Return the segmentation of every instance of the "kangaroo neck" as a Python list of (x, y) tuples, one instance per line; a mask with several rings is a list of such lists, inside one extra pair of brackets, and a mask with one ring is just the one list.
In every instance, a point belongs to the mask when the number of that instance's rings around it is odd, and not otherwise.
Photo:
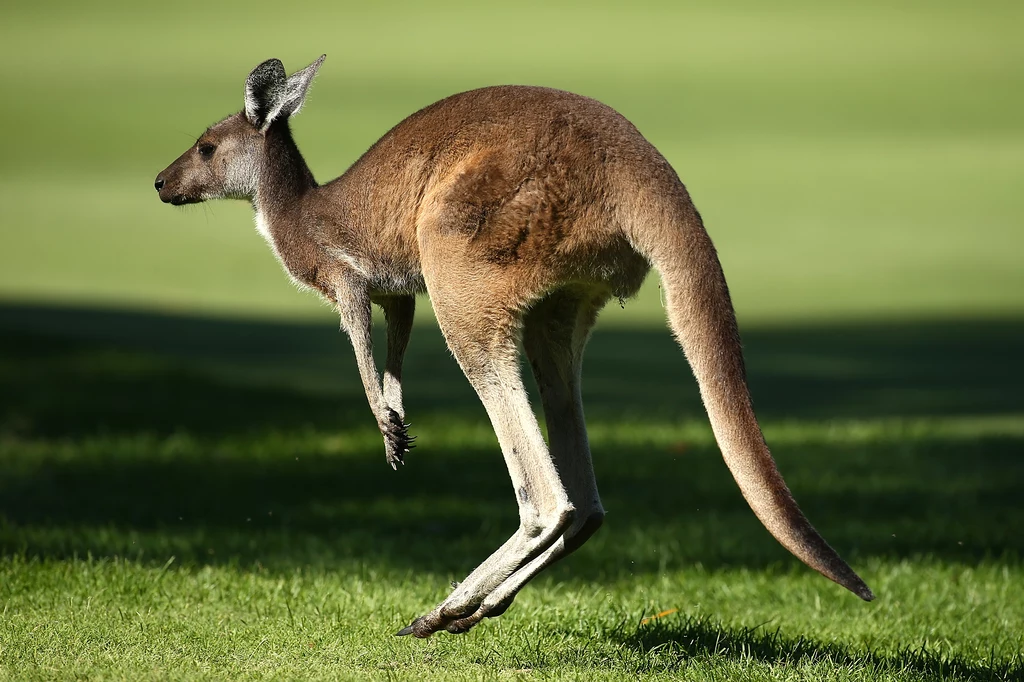
[(287, 121), (272, 124), (267, 131), (264, 142), (265, 146), (257, 173), (257, 186), (253, 201), (254, 209), (269, 229), (276, 224), (292, 222), (287, 219), (296, 215), (307, 192), (318, 186), (292, 137)]

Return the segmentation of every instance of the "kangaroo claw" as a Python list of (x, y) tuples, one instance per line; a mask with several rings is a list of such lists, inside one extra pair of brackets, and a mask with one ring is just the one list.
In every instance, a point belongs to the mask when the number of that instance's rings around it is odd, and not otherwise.
[(398, 464), (404, 464), (404, 455), (414, 448), (413, 442), (416, 438), (408, 434), (408, 425), (394, 409), (388, 409), (388, 420), (381, 427), (382, 435), (384, 436), (386, 460), (396, 471)]

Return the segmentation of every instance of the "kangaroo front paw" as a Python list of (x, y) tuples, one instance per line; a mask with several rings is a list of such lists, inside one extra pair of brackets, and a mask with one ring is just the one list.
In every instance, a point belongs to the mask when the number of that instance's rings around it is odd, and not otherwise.
[(387, 414), (387, 421), (380, 425), (381, 430), (384, 437), (386, 460), (396, 471), (398, 463), (404, 464), (404, 456), (416, 446), (412, 444), (416, 438), (408, 434), (409, 424), (404, 423), (403, 418), (394, 410), (388, 407)]

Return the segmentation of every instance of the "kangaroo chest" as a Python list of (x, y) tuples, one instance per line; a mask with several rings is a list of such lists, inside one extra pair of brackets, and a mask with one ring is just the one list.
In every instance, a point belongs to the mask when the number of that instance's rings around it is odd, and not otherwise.
[(320, 264), (315, 246), (303, 238), (288, 239), (285, 235), (279, 235), (275, 238), (266, 215), (261, 210), (255, 213), (255, 223), (257, 231), (264, 239), (293, 283), (300, 288), (315, 290), (330, 300), (334, 299), (332, 288)]

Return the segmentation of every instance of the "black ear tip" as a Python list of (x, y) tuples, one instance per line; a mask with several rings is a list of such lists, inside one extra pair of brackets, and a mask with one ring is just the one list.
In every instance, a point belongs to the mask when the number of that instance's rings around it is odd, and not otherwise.
[(272, 58), (262, 62), (252, 70), (251, 75), (279, 76), (284, 77), (285, 73), (284, 65), (280, 59)]

